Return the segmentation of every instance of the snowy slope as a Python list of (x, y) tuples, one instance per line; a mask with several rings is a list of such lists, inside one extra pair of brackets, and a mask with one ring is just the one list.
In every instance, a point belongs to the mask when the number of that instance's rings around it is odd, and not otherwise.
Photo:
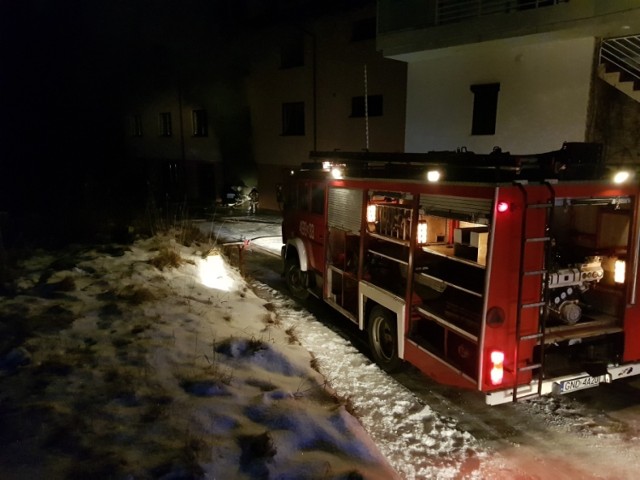
[[(359, 478), (386, 479), (398, 477), (359, 423), (338, 402), (322, 376), (310, 366), (311, 356), (287, 331), (275, 307), (258, 298), (238, 273), (215, 252), (203, 258), (206, 246), (184, 247), (168, 236), (141, 240), (129, 248), (77, 249), (54, 256), (43, 253), (23, 263), (23, 273), (12, 286), (16, 294), (0, 302), (0, 358), (0, 461), (3, 479), (70, 478), (291, 478)], [(178, 265), (172, 268), (160, 262), (169, 252)]]

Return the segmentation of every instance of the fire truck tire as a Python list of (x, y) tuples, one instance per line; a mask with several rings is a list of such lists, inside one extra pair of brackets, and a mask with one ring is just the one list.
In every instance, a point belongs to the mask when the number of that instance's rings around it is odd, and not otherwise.
[(376, 363), (384, 370), (388, 372), (392, 372), (398, 369), (402, 365), (402, 360), (398, 357), (397, 324), (395, 316), (392, 312), (385, 308), (380, 306), (375, 306), (370, 312), (368, 326), (369, 343), (372, 355)]
[(304, 301), (308, 299), (309, 293), (307, 286), (307, 273), (301, 271), (299, 264), (296, 260), (288, 259), (285, 265), (285, 281), (288, 288), (294, 298), (300, 301)]

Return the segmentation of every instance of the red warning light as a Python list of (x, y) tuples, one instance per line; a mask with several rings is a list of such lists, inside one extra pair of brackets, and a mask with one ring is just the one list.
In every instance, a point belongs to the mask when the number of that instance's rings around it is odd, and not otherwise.
[(509, 210), (509, 204), (506, 202), (502, 201), (497, 203), (497, 210), (499, 213), (503, 213)]

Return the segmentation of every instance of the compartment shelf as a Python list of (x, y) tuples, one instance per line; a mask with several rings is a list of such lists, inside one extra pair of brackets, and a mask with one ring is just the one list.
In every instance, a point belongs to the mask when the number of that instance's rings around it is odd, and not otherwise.
[(470, 261), (457, 258), (442, 254), (443, 253), (423, 249), (416, 260), (415, 269), (417, 283), (420, 283), (419, 279), (423, 278), (428, 281), (439, 283), (477, 297), (482, 297), (484, 294), (485, 276), (485, 267)]
[(467, 339), (473, 342), (477, 343), (478, 337), (441, 317), (421, 307), (416, 307), (416, 311), (423, 317), (429, 320), (435, 321), (435, 322), (448, 329), (453, 331)]
[(454, 250), (453, 245), (429, 245), (421, 247), (423, 252), (429, 253), (440, 256), (445, 257), (450, 260), (481, 269), (486, 269), (485, 265), (463, 258), (454, 256), (453, 252)]
[(442, 284), (459, 290), (478, 297), (482, 297), (482, 294), (465, 288), (453, 283), (446, 281), (434, 276), (429, 275), (423, 272), (418, 272), (417, 274), (418, 276), (433, 280)]

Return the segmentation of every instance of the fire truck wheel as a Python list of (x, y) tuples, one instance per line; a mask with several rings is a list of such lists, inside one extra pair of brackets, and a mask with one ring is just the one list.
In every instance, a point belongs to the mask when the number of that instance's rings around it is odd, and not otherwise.
[(397, 340), (397, 329), (396, 320), (394, 314), (385, 308), (380, 306), (376, 306), (372, 310), (369, 317), (368, 331), (369, 335), (369, 342), (373, 358), (382, 369), (388, 372), (396, 371), (403, 361), (398, 357)]
[(309, 294), (307, 287), (307, 273), (301, 271), (298, 262), (291, 260), (287, 260), (285, 270), (285, 280), (288, 288), (294, 298), (300, 301), (304, 301), (308, 298)]

